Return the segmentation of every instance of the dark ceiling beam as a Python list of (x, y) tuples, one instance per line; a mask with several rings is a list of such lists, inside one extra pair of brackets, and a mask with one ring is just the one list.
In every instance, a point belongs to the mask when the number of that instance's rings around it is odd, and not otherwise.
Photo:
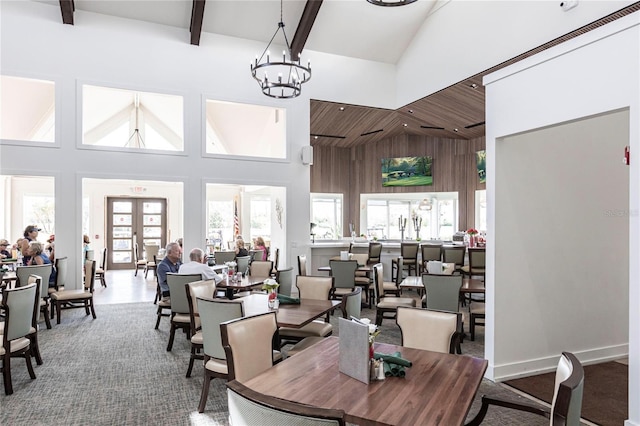
[(191, 22), (190, 24), (191, 42), (192, 45), (199, 45), (200, 41), (201, 34), (204, 14), (205, 0), (193, 0), (192, 9)]
[(63, 24), (67, 24), (74, 25), (74, 19), (73, 15), (75, 10), (74, 0), (59, 0), (61, 11), (62, 16)]
[(314, 23), (320, 8), (323, 0), (307, 0), (305, 7), (291, 44), (291, 57), (294, 61), (298, 59), (303, 49)]

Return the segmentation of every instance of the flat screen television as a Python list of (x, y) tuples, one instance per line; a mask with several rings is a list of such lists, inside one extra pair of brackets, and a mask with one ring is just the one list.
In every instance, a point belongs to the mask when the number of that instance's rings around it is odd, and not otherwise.
[(383, 187), (405, 186), (428, 186), (433, 184), (432, 169), (432, 157), (428, 156), (410, 157), (386, 158), (382, 159), (382, 183)]

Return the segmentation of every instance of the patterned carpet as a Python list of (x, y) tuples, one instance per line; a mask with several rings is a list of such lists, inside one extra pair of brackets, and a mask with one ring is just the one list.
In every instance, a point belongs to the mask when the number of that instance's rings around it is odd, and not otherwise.
[[(189, 345), (182, 332), (177, 333), (172, 352), (165, 351), (168, 338), (168, 321), (164, 317), (158, 330), (154, 330), (155, 318), (155, 306), (149, 303), (98, 305), (96, 321), (85, 315), (82, 309), (64, 311), (61, 323), (48, 330), (43, 327), (39, 336), (44, 365), (34, 367), (38, 379), (30, 380), (23, 360), (14, 359), (12, 363), (14, 394), (10, 396), (0, 395), (0, 425), (140, 425), (161, 423), (171, 425), (227, 425), (226, 387), (220, 379), (212, 381), (205, 413), (199, 414), (197, 410), (202, 384), (202, 366), (197, 362), (191, 378), (185, 378), (189, 355)], [(543, 418), (491, 408), (484, 425), (547, 424)], [(400, 344), (400, 333), (394, 321), (385, 320), (378, 341)], [(500, 385), (484, 380), (477, 395), (488, 394), (523, 399)], [(482, 356), (483, 329), (479, 328), (476, 342), (465, 341), (462, 348), (464, 354)], [(363, 316), (374, 319), (373, 310), (363, 310)], [(334, 336), (338, 334), (336, 317), (332, 317)], [(478, 398), (470, 412), (472, 416), (479, 409)]]

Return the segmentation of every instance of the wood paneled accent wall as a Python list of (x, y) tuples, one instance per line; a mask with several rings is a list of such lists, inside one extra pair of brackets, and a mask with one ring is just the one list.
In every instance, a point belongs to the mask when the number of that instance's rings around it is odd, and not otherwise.
[[(402, 135), (370, 144), (365, 144), (350, 148), (342, 148), (323, 146), (314, 146), (314, 162), (311, 168), (311, 192), (322, 193), (342, 193), (344, 198), (344, 234), (348, 234), (348, 223), (355, 223), (359, 235), (360, 208), (359, 203), (361, 193), (401, 193), (424, 192), (458, 192), (459, 200), (459, 229), (464, 230), (474, 226), (475, 218), (474, 204), (475, 190), (485, 189), (485, 184), (481, 184), (477, 174), (475, 152), (485, 149), (485, 137), (468, 140), (460, 140), (411, 135)], [(433, 160), (433, 185), (416, 187), (383, 187), (381, 177), (381, 159), (406, 156), (431, 156)]]

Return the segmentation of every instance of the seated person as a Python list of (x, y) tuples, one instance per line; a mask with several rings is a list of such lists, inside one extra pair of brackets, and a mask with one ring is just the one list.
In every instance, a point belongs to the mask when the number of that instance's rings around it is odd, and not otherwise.
[(245, 247), (245, 242), (241, 239), (237, 239), (235, 243), (235, 249), (236, 257), (242, 257), (249, 256), (249, 253)]
[[(28, 266), (38, 265), (53, 264), (49, 258), (43, 251), (44, 249), (43, 244), (37, 241), (31, 241), (28, 245), (26, 252), (30, 259)], [(54, 267), (52, 267), (52, 271), (49, 280), (49, 287), (55, 287), (56, 279), (56, 271)]]
[(4, 239), (0, 239), (0, 259), (12, 258), (11, 257), (11, 253), (7, 250), (9, 245), (10, 245), (8, 240)]
[(260, 260), (266, 261), (268, 258), (268, 251), (265, 245), (264, 239), (261, 237), (256, 237), (255, 240), (254, 246), (254, 250), (263, 250), (263, 258)]
[(49, 257), (52, 262), (55, 262), (55, 235), (51, 234), (49, 238), (48, 240), (47, 238), (47, 245), (45, 245), (45, 253), (46, 251)]
[(168, 301), (170, 296), (170, 291), (167, 282), (167, 273), (178, 273), (180, 267), (182, 263), (180, 260), (182, 255), (181, 248), (177, 242), (168, 243), (165, 249), (165, 256), (161, 262), (157, 265), (156, 270), (157, 277), (162, 294), (162, 301)]
[(214, 279), (216, 284), (222, 281), (222, 277), (215, 273), (212, 268), (208, 266), (206, 258), (202, 249), (198, 248), (193, 248), (190, 253), (189, 256), (190, 261), (181, 265), (178, 272), (181, 274), (195, 274), (200, 273), (203, 280)]

